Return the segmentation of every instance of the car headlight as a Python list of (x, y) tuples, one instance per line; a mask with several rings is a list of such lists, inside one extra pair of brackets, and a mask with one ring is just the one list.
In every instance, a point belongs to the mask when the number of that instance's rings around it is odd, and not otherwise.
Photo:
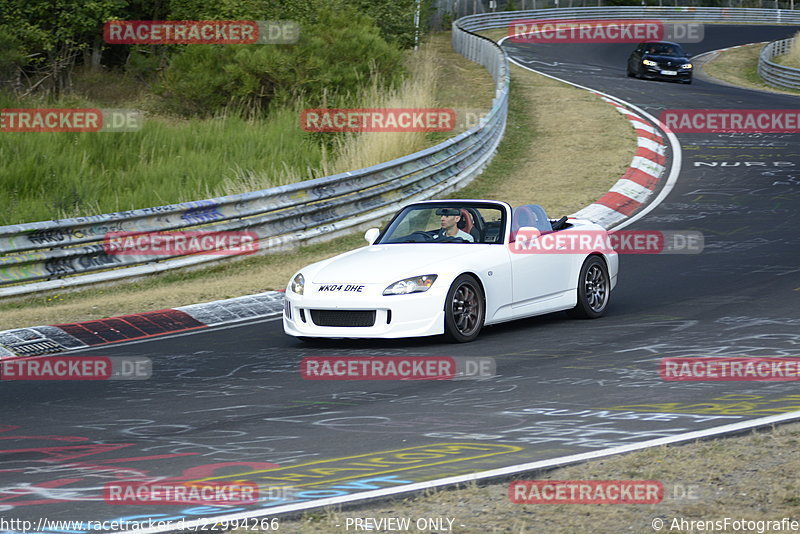
[(426, 275), (409, 278), (397, 281), (390, 285), (383, 291), (383, 295), (399, 295), (426, 291), (432, 286), (438, 275), (432, 274), (434, 275)]
[(641, 61), (643, 62), (642, 63), (647, 66), (657, 66), (657, 62), (650, 60), (645, 59)]
[(304, 289), (304, 278), (302, 274), (298, 273), (294, 278), (291, 283), (291, 288), (294, 293), (301, 295), (303, 295)]
[(686, 69), (692, 69), (693, 67), (692, 63), (682, 64), (681, 68)]

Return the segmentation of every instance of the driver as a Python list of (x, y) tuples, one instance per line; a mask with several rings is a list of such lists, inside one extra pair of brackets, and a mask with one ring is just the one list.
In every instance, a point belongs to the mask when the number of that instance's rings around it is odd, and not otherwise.
[(449, 236), (450, 237), (457, 237), (469, 242), (474, 242), (473, 236), (470, 234), (461, 230), (457, 226), (461, 219), (461, 211), (457, 208), (440, 208), (436, 210), (436, 215), (441, 215), (441, 228), (434, 236), (434, 238)]

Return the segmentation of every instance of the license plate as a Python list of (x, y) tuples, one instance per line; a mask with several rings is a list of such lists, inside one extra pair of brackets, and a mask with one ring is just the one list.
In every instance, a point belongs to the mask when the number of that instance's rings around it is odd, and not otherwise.
[(661, 73), (663, 75), (677, 75), (677, 71), (667, 70), (662, 70)]

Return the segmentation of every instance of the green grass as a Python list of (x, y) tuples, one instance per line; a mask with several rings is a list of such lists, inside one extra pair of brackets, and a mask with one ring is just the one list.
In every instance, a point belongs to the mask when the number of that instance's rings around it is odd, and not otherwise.
[[(529, 125), (534, 112), (532, 102), (523, 95), (524, 88), (518, 83), (516, 79), (512, 79), (510, 86), (508, 116), (505, 134), (502, 143), (502, 150), (498, 150), (491, 163), (481, 175), (479, 180), (475, 180), (464, 188), (449, 196), (459, 198), (489, 198), (493, 195), (498, 195), (502, 197), (503, 191), (502, 185), (506, 178), (517, 170), (532, 146), (537, 136), (537, 131)], [(514, 199), (503, 198), (503, 200), (513, 201)]]
[(707, 75), (727, 83), (745, 88), (763, 90), (776, 93), (795, 94), (800, 92), (785, 88), (780, 88), (769, 85), (759, 76), (757, 67), (760, 52), (764, 45), (760, 43), (747, 45), (741, 47), (720, 52), (716, 57), (702, 64), (701, 68)]
[[(235, 116), (222, 119), (176, 121), (161, 117), (146, 119), (141, 131), (120, 133), (0, 133), (0, 194), (5, 200), (0, 220), (3, 225), (97, 213), (105, 213), (199, 199), (231, 192), (264, 187), (311, 178), (309, 168), (320, 168), (324, 153), (316, 141), (299, 128), (297, 111), (281, 109), (266, 119), (248, 121)], [(0, 107), (34, 107), (7, 98), (0, 100)], [(47, 107), (61, 107), (61, 103)]]

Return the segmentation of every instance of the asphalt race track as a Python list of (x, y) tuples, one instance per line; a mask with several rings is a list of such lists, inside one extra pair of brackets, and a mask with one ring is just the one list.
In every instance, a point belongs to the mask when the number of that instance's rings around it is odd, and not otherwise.
[[(435, 339), (388, 341), (338, 341), (309, 345), (283, 335), (280, 321), (272, 320), (100, 348), (81, 354), (152, 357), (153, 378), (145, 381), (67, 382), (3, 382), (0, 394), (4, 414), (0, 431), (0, 516), (19, 519), (82, 520), (194, 518), (255, 509), (257, 505), (238, 507), (111, 505), (102, 500), (104, 483), (141, 478), (252, 480), (263, 486), (291, 486), (297, 502), (417, 482), (633, 443), (800, 409), (800, 397), (793, 382), (666, 382), (658, 376), (659, 359), (669, 356), (800, 356), (800, 174), (800, 138), (794, 134), (679, 134), (684, 160), (677, 186), (659, 207), (627, 229), (692, 230), (704, 232), (705, 252), (698, 255), (623, 255), (619, 283), (605, 319), (574, 322), (561, 313), (485, 329), (476, 342), (457, 346)], [(505, 44), (514, 59), (535, 69), (620, 97), (655, 115), (673, 108), (797, 108), (798, 98), (737, 89), (697, 79), (690, 85), (626, 78), (625, 61), (632, 47), (626, 44), (556, 45)], [(496, 359), (498, 378), (479, 380), (441, 381), (308, 381), (301, 378), (298, 365), (304, 356), (489, 356)], [(758, 26), (750, 28), (708, 25), (704, 42), (685, 46), (693, 54), (739, 44), (789, 37), (795, 28)]]

